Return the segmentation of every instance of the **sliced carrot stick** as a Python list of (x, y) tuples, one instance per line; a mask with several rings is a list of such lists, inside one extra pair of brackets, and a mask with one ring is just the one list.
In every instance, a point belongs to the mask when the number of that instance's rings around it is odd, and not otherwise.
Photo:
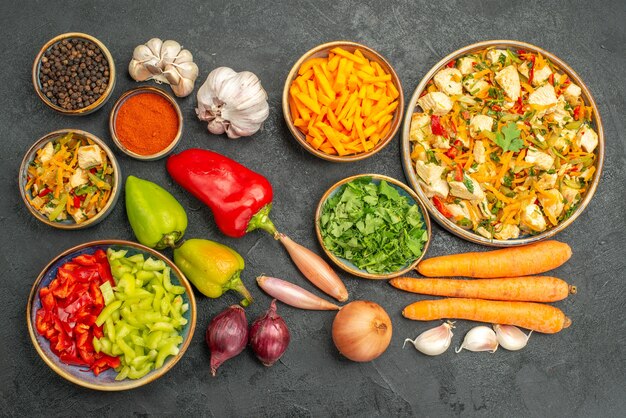
[(551, 270), (560, 266), (570, 258), (572, 253), (568, 244), (551, 240), (518, 247), (501, 249), (487, 252), (471, 252), (430, 258), (419, 263), (417, 269), (420, 274), (429, 277), (437, 277), (458, 276), (482, 278), (514, 277), (538, 274)]
[(514, 325), (538, 332), (550, 334), (558, 332), (571, 325), (571, 320), (558, 308), (545, 304), (528, 302), (490, 301), (478, 299), (452, 299), (429, 300), (419, 301), (407, 306), (402, 312), (403, 316), (409, 319), (425, 321), (441, 319), (461, 319), (498, 324)]
[(568, 285), (565, 281), (555, 277), (543, 276), (528, 276), (524, 277), (466, 280), (437, 278), (433, 279), (401, 277), (390, 280), (390, 284), (399, 289), (414, 293), (429, 295), (453, 297), (486, 299), (508, 301), (553, 302), (565, 299), (571, 293), (576, 293), (576, 287)]

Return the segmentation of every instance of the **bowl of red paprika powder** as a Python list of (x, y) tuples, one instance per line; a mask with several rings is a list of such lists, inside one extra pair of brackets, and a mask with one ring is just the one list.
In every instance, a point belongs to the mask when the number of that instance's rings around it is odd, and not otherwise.
[(170, 153), (180, 141), (183, 125), (183, 119), (181, 111), (175, 100), (163, 90), (153, 87), (139, 87), (125, 92), (116, 102), (111, 112), (109, 120), (109, 129), (114, 142), (122, 152), (136, 159), (143, 160), (156, 160), (164, 157)]

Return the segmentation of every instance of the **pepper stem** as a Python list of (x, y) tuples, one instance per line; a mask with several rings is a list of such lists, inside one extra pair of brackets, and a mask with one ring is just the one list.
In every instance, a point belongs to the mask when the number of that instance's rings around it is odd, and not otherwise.
[(224, 286), (224, 290), (232, 290), (237, 292), (245, 298), (239, 303), (244, 307), (248, 307), (253, 300), (252, 296), (243, 283), (240, 277), (240, 271), (233, 275), (230, 279)]
[(164, 234), (160, 241), (159, 241), (155, 247), (156, 249), (161, 250), (167, 248), (167, 247), (176, 248), (181, 244), (176, 242), (182, 237), (182, 233), (178, 231), (174, 231), (167, 234)]
[(277, 231), (273, 223), (269, 217), (272, 206), (271, 202), (263, 207), (250, 219), (246, 232), (252, 231), (256, 229), (262, 229), (269, 233), (277, 240)]

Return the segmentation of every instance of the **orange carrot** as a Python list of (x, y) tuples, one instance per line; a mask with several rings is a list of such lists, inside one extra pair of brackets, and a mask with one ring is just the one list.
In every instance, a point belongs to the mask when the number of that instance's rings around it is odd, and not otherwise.
[(414, 293), (429, 295), (453, 297), (486, 299), (508, 301), (553, 302), (565, 299), (571, 293), (576, 293), (576, 286), (570, 286), (564, 281), (558, 278), (545, 276), (527, 276), (525, 277), (486, 279), (466, 280), (437, 278), (433, 279), (401, 277), (390, 280), (390, 284), (399, 289)]
[(407, 306), (402, 313), (405, 318), (416, 320), (427, 321), (441, 319), (463, 319), (496, 324), (513, 325), (539, 332), (550, 334), (558, 332), (571, 325), (571, 321), (560, 309), (546, 304), (527, 302), (495, 301), (472, 299), (450, 298), (452, 299), (427, 300), (419, 301)]
[(502, 249), (486, 252), (472, 252), (436, 257), (422, 261), (417, 268), (420, 274), (429, 277), (462, 276), (480, 278), (516, 277), (543, 273), (558, 267), (567, 261), (572, 255), (571, 249), (568, 244), (555, 241), (544, 241), (524, 246)]

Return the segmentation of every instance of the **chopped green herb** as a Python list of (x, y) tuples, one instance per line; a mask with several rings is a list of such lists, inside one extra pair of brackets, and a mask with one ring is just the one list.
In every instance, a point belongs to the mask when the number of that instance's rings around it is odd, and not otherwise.
[(504, 176), (502, 182), (505, 186), (510, 187), (512, 187), (512, 182), (514, 178), (514, 177), (509, 170)]
[(424, 245), (428, 238), (422, 215), (417, 204), (410, 205), (407, 197), (399, 193), (397, 189), (382, 179), (378, 185), (368, 176), (346, 183), (324, 204), (320, 221), (321, 233), (325, 247), (336, 256), (350, 261), (357, 267), (371, 273), (384, 273), (396, 271), (421, 256)]
[(521, 132), (516, 126), (515, 122), (511, 122), (505, 126), (501, 130), (501, 132), (497, 132), (496, 135), (495, 143), (501, 147), (504, 151), (508, 151), (519, 152), (523, 148), (524, 144), (520, 137)]
[(463, 183), (469, 192), (472, 193), (474, 192), (474, 185), (472, 181), (468, 176), (464, 174), (463, 177)]
[(471, 227), (472, 225), (472, 224), (471, 220), (465, 217), (464, 217), (457, 221), (457, 223), (458, 225), (464, 227)]
[(490, 159), (495, 162), (500, 162), (500, 159), (496, 152), (491, 152), (490, 155)]

